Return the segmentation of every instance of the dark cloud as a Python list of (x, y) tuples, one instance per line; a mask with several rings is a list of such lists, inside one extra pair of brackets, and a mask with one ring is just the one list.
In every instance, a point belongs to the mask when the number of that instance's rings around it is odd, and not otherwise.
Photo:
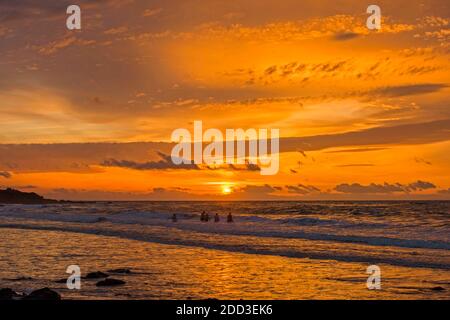
[(388, 184), (390, 183), (378, 184), (372, 183), (368, 185), (362, 185), (358, 183), (348, 184), (346, 183), (337, 185), (334, 190), (342, 193), (365, 194), (387, 194), (399, 192), (406, 193), (413, 191), (419, 191), (437, 188), (433, 183), (417, 180), (419, 181), (409, 184), (405, 185), (400, 183)]
[(383, 126), (357, 131), (336, 134), (312, 136), (299, 138), (295, 137), (289, 138), (280, 139), (280, 148), (281, 152), (292, 152), (301, 149), (307, 151), (319, 150), (333, 147), (382, 145), (395, 144), (420, 144), (450, 140), (450, 119), (444, 119), (435, 121), (409, 124), (403, 124), (391, 126)]
[(335, 187), (336, 191), (344, 193), (383, 193), (402, 192), (403, 188), (399, 185), (393, 185), (385, 183), (384, 185), (375, 184), (373, 183), (369, 185), (362, 185), (358, 183), (349, 184), (343, 183), (345, 184), (340, 184)]
[[(63, 0), (57, 1), (39, 0), (41, 1), (27, 0), (0, 0), (0, 22), (6, 22), (30, 18), (37, 19), (47, 19), (57, 15), (65, 16), (67, 7), (72, 4), (71, 1)], [(79, 0), (78, 4), (86, 3), (86, 0)]]
[(287, 185), (286, 188), (289, 193), (297, 194), (301, 194), (303, 195), (318, 192), (321, 190), (311, 185), (307, 185), (299, 184), (297, 185)]
[(50, 19), (59, 16), (66, 17), (66, 10), (68, 6), (74, 4), (78, 5), (83, 9), (91, 8), (100, 5), (106, 6), (111, 5), (115, 6), (120, 5), (121, 0), (77, 0), (76, 2), (69, 0), (60, 0), (56, 1), (52, 0), (41, 0), (37, 1), (33, 0), (0, 0), (0, 22), (5, 22), (28, 19)]
[[(0, 164), (0, 170), (5, 171), (13, 170), (17, 172), (27, 171), (42, 172), (56, 171), (85, 172), (94, 170), (91, 166), (101, 163), (108, 159), (115, 160), (105, 163), (110, 165), (142, 167), (150, 160), (150, 168), (159, 162), (152, 154), (157, 150), (165, 154), (169, 154), (175, 144), (162, 142), (135, 142), (131, 143), (78, 143), (56, 144), (24, 144), (20, 145), (0, 144), (0, 150), (2, 157)], [(299, 152), (305, 156), (307, 151), (315, 151), (330, 148), (365, 146), (360, 149), (337, 150), (329, 152), (356, 152), (380, 150), (385, 149), (376, 147), (370, 149), (369, 145), (389, 145), (408, 144), (415, 145), (450, 140), (450, 119), (444, 119), (430, 122), (371, 128), (365, 130), (334, 134), (300, 137), (280, 138), (280, 152)], [(127, 159), (128, 163), (114, 159)], [(163, 162), (159, 166), (165, 167), (169, 166)], [(255, 167), (249, 167), (248, 169), (258, 169)]]
[(29, 17), (38, 17), (45, 14), (54, 14), (60, 8), (61, 13), (65, 15), (64, 4), (65, 1), (56, 1), (51, 2), (47, 1), (38, 1), (40, 2), (29, 0), (16, 1), (6, 0), (0, 0), (0, 22), (6, 22), (16, 20), (18, 20)]
[(265, 75), (270, 75), (276, 72), (277, 70), (277, 66), (275, 65), (273, 66), (272, 66), (266, 69), (264, 72)]
[(124, 160), (120, 160), (112, 159), (106, 160), (100, 165), (108, 167), (116, 167), (127, 168), (137, 170), (159, 170), (176, 169), (193, 170), (197, 170), (201, 169), (197, 165), (192, 163), (190, 164), (183, 164), (177, 165), (173, 163), (171, 156), (165, 154), (160, 152), (157, 153), (162, 159), (158, 161), (152, 161), (140, 163), (134, 161)]
[(376, 147), (372, 148), (358, 148), (350, 149), (336, 150), (328, 151), (325, 153), (345, 153), (360, 152), (364, 152), (379, 151), (389, 149), (387, 148)]
[(202, 166), (202, 168), (205, 168), (211, 170), (223, 170), (244, 171), (261, 171), (260, 165), (249, 163), (247, 160), (245, 164), (226, 164), (211, 166)]
[(6, 171), (0, 171), (0, 177), (6, 178), (8, 179), (12, 177), (11, 173), (10, 173)]
[(299, 153), (302, 154), (303, 157), (306, 158), (307, 158), (307, 157), (306, 153), (302, 150), (298, 150)]
[(410, 66), (409, 68), (404, 71), (400, 72), (399, 75), (421, 75), (427, 73), (433, 72), (442, 69), (438, 66)]
[(125, 159), (136, 162), (146, 162), (150, 160), (158, 160), (161, 156), (153, 154), (156, 150), (166, 154), (170, 153), (174, 144), (164, 143), (142, 142), (134, 142), (130, 143), (78, 143), (56, 144), (0, 144), (0, 152), (2, 155), (2, 161), (0, 161), (0, 171), (29, 172), (92, 172), (95, 170), (91, 166), (104, 162), (105, 159)]
[(421, 164), (432, 165), (432, 163), (431, 162), (421, 158), (415, 158), (415, 160), (414, 158), (415, 162)]
[(264, 184), (266, 185), (248, 185), (242, 188), (240, 191), (243, 192), (250, 194), (260, 194), (258, 195), (265, 194), (269, 194), (278, 190), (272, 186), (268, 184)]
[(261, 169), (257, 164), (247, 163), (243, 166), (242, 166), (231, 164), (229, 166), (232, 170), (241, 171), (261, 171)]
[(168, 188), (156, 187), (149, 191), (143, 192), (108, 191), (102, 190), (70, 189), (58, 188), (45, 193), (47, 198), (80, 201), (86, 200), (121, 201), (156, 201), (179, 200), (215, 200), (209, 195), (197, 194), (188, 192), (191, 190), (183, 188)]
[(334, 167), (342, 167), (340, 168), (347, 167), (371, 167), (375, 165), (373, 164), (345, 164), (343, 165), (337, 165)]
[(448, 84), (443, 84), (437, 83), (439, 84), (421, 84), (411, 85), (395, 86), (380, 88), (373, 91), (372, 90), (372, 94), (391, 97), (397, 97), (415, 95), (431, 93), (437, 92), (448, 87)]
[(434, 189), (437, 187), (432, 183), (428, 182), (419, 180), (419, 181), (412, 183), (408, 185), (409, 190), (414, 190), (412, 191), (421, 190)]
[[(307, 64), (299, 62), (292, 62), (285, 64), (275, 65), (271, 65), (265, 68), (262, 72), (255, 69), (238, 69), (228, 75), (232, 76), (237, 75), (247, 76), (246, 80), (247, 84), (253, 84), (258, 81), (265, 84), (276, 82), (288, 79), (301, 78), (302, 82), (306, 82), (311, 75), (317, 77), (323, 77), (335, 75), (336, 72), (340, 71), (344, 71), (347, 69), (348, 61), (344, 60), (340, 60), (336, 61), (331, 61), (320, 63), (315, 63)], [(308, 73), (308, 77), (304, 76)]]
[(336, 33), (332, 38), (333, 40), (340, 41), (345, 41), (353, 39), (359, 36), (359, 34), (351, 32), (339, 32), (341, 33)]

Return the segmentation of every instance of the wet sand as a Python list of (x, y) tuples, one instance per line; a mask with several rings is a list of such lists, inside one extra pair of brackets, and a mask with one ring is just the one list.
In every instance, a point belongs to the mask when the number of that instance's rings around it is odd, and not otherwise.
[[(60, 293), (64, 299), (204, 299), (208, 298), (227, 299), (450, 299), (450, 274), (448, 270), (402, 267), (379, 264), (382, 270), (382, 290), (367, 290), (366, 285), (366, 273), (367, 264), (303, 258), (292, 258), (269, 255), (250, 254), (176, 245), (161, 244), (104, 236), (58, 231), (7, 229), (1, 229), (0, 238), (3, 247), (0, 253), (0, 287), (9, 287), (15, 290), (28, 292), (34, 289), (49, 287)], [(82, 290), (68, 290), (64, 285), (54, 281), (69, 276), (65, 272), (67, 265), (79, 264), (83, 275), (93, 271), (104, 271), (117, 268), (129, 268), (134, 272), (128, 275), (113, 275), (118, 279), (124, 280), (126, 284), (121, 286), (98, 288), (95, 280), (82, 280)], [(439, 291), (431, 290), (439, 286), (445, 290)]]

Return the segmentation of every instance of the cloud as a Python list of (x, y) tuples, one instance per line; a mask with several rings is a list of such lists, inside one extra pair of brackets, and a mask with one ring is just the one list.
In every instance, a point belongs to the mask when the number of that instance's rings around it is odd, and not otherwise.
[(416, 95), (432, 93), (437, 92), (443, 89), (448, 87), (448, 85), (440, 83), (433, 84), (419, 84), (411, 85), (393, 86), (382, 88), (377, 89), (371, 92), (374, 94), (391, 97), (396, 97)]
[(407, 193), (413, 191), (420, 191), (424, 190), (433, 189), (437, 187), (432, 183), (418, 180), (418, 181), (406, 185), (398, 183), (390, 184), (389, 183), (379, 184), (372, 183), (368, 185), (362, 185), (358, 183), (348, 184), (346, 183), (337, 185), (334, 190), (342, 193), (365, 194), (389, 194), (399, 192), (403, 193)]
[[(38, 1), (32, 0), (20, 0), (16, 1), (6, 0), (0, 0), (0, 22), (7, 22), (19, 20), (34, 19), (51, 19), (63, 16), (64, 18), (66, 14), (66, 9), (69, 5), (74, 4), (72, 0), (60, 0), (56, 1), (50, 0), (42, 0)], [(130, 2), (130, 0), (126, 1), (120, 0), (77, 0), (75, 3), (84, 9), (93, 8), (100, 6), (108, 6), (119, 7)]]
[(241, 170), (248, 171), (261, 171), (261, 169), (258, 164), (247, 163), (243, 166), (231, 164), (229, 165), (229, 169), (230, 168), (237, 171), (243, 171)]
[(278, 190), (278, 189), (268, 184), (264, 184), (266, 185), (247, 185), (244, 187), (240, 189), (240, 191), (249, 195), (267, 195), (274, 192)]
[(408, 185), (409, 190), (415, 190), (413, 191), (420, 190), (434, 189), (437, 187), (432, 183), (418, 180), (417, 182), (412, 183)]
[(53, 16), (60, 12), (65, 13), (65, 9), (69, 5), (69, 1), (40, 1), (38, 2), (30, 0), (15, 1), (1, 0), (0, 3), (0, 22), (6, 22), (28, 18), (34, 17), (38, 17), (43, 13), (48, 16)]
[(38, 51), (40, 54), (47, 55), (51, 55), (61, 50), (71, 46), (73, 45), (84, 46), (95, 44), (97, 42), (94, 40), (90, 40), (82, 39), (72, 36), (68, 37), (65, 37), (61, 39), (56, 40), (52, 42), (38, 47)]
[(389, 149), (387, 148), (378, 147), (374, 147), (372, 148), (358, 148), (346, 149), (338, 150), (326, 151), (326, 153), (347, 153), (360, 152), (364, 152), (379, 151)]
[(430, 165), (431, 165), (433, 164), (429, 161), (425, 159), (415, 157), (417, 158), (414, 159), (416, 163)]
[(0, 26), (0, 38), (1, 38), (7, 35), (12, 32), (12, 30), (3, 26)]
[(203, 169), (204, 168), (211, 170), (223, 170), (244, 171), (261, 171), (261, 169), (259, 165), (250, 163), (248, 161), (244, 164), (232, 164), (212, 165), (214, 166), (208, 165), (203, 165), (199, 166)]
[(374, 183), (365, 186), (358, 183), (349, 184), (343, 183), (345, 184), (340, 184), (335, 187), (336, 191), (344, 193), (385, 193), (400, 192), (404, 189), (399, 185), (392, 185), (385, 183), (384, 185), (374, 184)]
[(163, 9), (161, 8), (154, 8), (152, 9), (146, 9), (143, 14), (144, 17), (151, 17), (157, 15), (162, 12)]
[(111, 35), (115, 35), (123, 33), (129, 30), (127, 26), (122, 26), (120, 27), (112, 28), (105, 31), (104, 30), (104, 34)]
[(113, 191), (109, 191), (93, 189), (94, 190), (63, 188), (57, 188), (44, 193), (47, 198), (58, 199), (71, 200), (75, 201), (92, 200), (117, 201), (150, 201), (154, 200), (156, 201), (179, 200), (213, 200), (210, 195), (191, 193), (189, 189), (183, 188), (170, 188), (154, 187), (151, 191), (141, 192)]
[(2, 177), (8, 179), (12, 177), (12, 174), (6, 171), (0, 171), (0, 177)]
[(308, 64), (296, 61), (277, 65), (269, 65), (261, 70), (251, 69), (238, 69), (226, 74), (228, 76), (234, 78), (241, 78), (248, 84), (254, 84), (258, 83), (266, 85), (276, 83), (283, 81), (296, 81), (305, 82), (312, 78), (323, 78), (336, 76), (337, 71), (338, 72), (344, 73), (352, 68), (348, 60), (336, 60), (317, 63), (310, 63)]
[(333, 40), (340, 41), (345, 41), (353, 39), (359, 36), (359, 34), (354, 32), (342, 32), (340, 33), (336, 33), (332, 38)]
[(171, 156), (165, 154), (160, 152), (156, 152), (163, 160), (155, 161), (143, 162), (143, 163), (134, 161), (126, 160), (122, 160), (110, 159), (106, 160), (101, 163), (102, 166), (111, 167), (118, 167), (131, 169), (138, 170), (161, 170), (174, 169), (197, 170), (205, 169), (212, 170), (222, 170), (245, 171), (262, 171), (259, 165), (250, 163), (248, 162), (242, 165), (228, 164), (221, 165), (217, 166), (199, 165), (193, 163), (189, 164), (185, 164), (175, 165), (172, 160)]
[[(153, 160), (147, 166), (170, 167), (170, 163), (155, 165), (156, 158), (151, 154), (158, 151), (164, 154), (170, 154), (171, 150), (175, 144), (163, 142), (133, 142), (131, 143), (78, 143), (56, 144), (0, 144), (2, 159), (0, 163), (0, 170), (6, 171), (13, 170), (17, 172), (46, 172), (53, 171), (82, 172), (93, 171), (91, 167), (103, 162), (107, 159), (113, 159), (105, 163), (110, 166), (137, 167), (145, 167), (148, 160)], [(444, 119), (430, 122), (398, 125), (394, 126), (383, 126), (357, 131), (342, 133), (301, 137), (292, 137), (280, 138), (280, 152), (300, 152), (305, 155), (309, 151), (315, 151), (330, 148), (356, 147), (356, 149), (333, 150), (329, 152), (357, 152), (379, 150), (385, 149), (377, 147), (370, 148), (371, 145), (391, 145), (408, 144), (415, 145), (450, 140), (450, 119)], [(247, 169), (257, 170), (257, 167), (248, 167)], [(128, 163), (116, 159), (127, 159)], [(363, 146), (359, 150), (358, 146)]]
[(299, 184), (297, 185), (286, 185), (286, 190), (287, 188), (288, 193), (299, 194), (305, 195), (308, 194), (318, 192), (320, 192), (320, 189), (311, 185), (307, 185)]
[(171, 156), (165, 154), (158, 151), (158, 155), (163, 159), (158, 161), (152, 161), (141, 163), (135, 162), (135, 161), (111, 159), (103, 161), (101, 165), (108, 167), (116, 167), (132, 169), (137, 170), (160, 170), (175, 169), (194, 170), (198, 170), (201, 168), (194, 163), (189, 164), (185, 164), (175, 165), (172, 160)]
[(342, 167), (340, 168), (349, 167), (371, 167), (375, 165), (373, 164), (344, 164), (342, 165), (337, 165), (334, 167)]
[(307, 151), (319, 150), (333, 147), (382, 145), (397, 144), (420, 144), (450, 140), (450, 132), (448, 129), (450, 126), (450, 119), (445, 119), (428, 122), (395, 125), (393, 126), (383, 126), (357, 131), (343, 133), (305, 137), (285, 138), (280, 140), (280, 152), (292, 152), (301, 149)]
[[(271, 22), (263, 24), (251, 25), (235, 24), (231, 25), (211, 24), (212, 23), (200, 25), (193, 33), (184, 33), (183, 37), (210, 39), (221, 39), (258, 42), (262, 41), (267, 42), (301, 41), (332, 37), (336, 35), (336, 27), (339, 26), (342, 34), (350, 38), (354, 34), (368, 34), (371, 32), (366, 28), (364, 17), (358, 17), (350, 15), (331, 15), (324, 17), (317, 17), (294, 21), (285, 21)], [(413, 30), (418, 26), (411, 24), (392, 23), (385, 21), (382, 29), (378, 32), (394, 34)]]

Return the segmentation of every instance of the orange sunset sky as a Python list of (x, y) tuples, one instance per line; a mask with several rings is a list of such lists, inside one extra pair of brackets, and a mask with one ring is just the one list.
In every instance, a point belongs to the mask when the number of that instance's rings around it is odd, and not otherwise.
[[(75, 200), (214, 200), (279, 199), (292, 200), (333, 199), (450, 199), (450, 2), (446, 0), (370, 1), (350, 0), (332, 1), (310, 0), (216, 0), (142, 1), (138, 0), (0, 1), (0, 186), (36, 192), (52, 198)], [(204, 128), (280, 128), (280, 172), (275, 176), (262, 176), (257, 168), (249, 166), (215, 168), (176, 168), (167, 157), (171, 153), (170, 135), (175, 128), (192, 129), (194, 120), (202, 120)], [(82, 9), (82, 30), (69, 31), (66, 27), (66, 7), (77, 3)], [(368, 30), (366, 7), (371, 4), (380, 5), (383, 18), (381, 31)]]

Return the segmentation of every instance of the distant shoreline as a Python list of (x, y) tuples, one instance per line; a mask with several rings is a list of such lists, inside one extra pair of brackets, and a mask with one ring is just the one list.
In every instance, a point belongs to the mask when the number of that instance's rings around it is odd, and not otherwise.
[(24, 192), (10, 188), (6, 188), (8, 189), (0, 190), (0, 204), (28, 204), (32, 205), (39, 204), (50, 204), (67, 203), (71, 203), (71, 201), (59, 200), (47, 199), (33, 192), (27, 193), (29, 192)]
[(45, 204), (86, 203), (134, 203), (139, 202), (143, 203), (148, 202), (209, 202), (233, 202), (237, 203), (244, 202), (265, 202), (269, 203), (278, 202), (287, 202), (297, 203), (301, 202), (306, 203), (320, 202), (327, 203), (334, 202), (347, 203), (351, 202), (356, 203), (386, 202), (384, 203), (395, 202), (415, 202), (419, 203), (424, 202), (448, 202), (448, 199), (426, 199), (422, 200), (414, 199), (391, 199), (385, 200), (381, 199), (369, 200), (363, 200), (341, 199), (337, 200), (327, 199), (318, 199), (314, 200), (308, 199), (299, 200), (285, 199), (272, 199), (266, 200), (262, 199), (236, 200), (200, 200), (196, 199), (190, 200), (178, 200), (180, 199), (168, 200), (104, 200), (100, 199), (96, 200), (62, 200), (48, 199), (34, 192), (24, 192), (11, 188), (7, 188), (5, 189), (0, 189), (0, 205), (9, 204), (22, 204), (27, 205)]

